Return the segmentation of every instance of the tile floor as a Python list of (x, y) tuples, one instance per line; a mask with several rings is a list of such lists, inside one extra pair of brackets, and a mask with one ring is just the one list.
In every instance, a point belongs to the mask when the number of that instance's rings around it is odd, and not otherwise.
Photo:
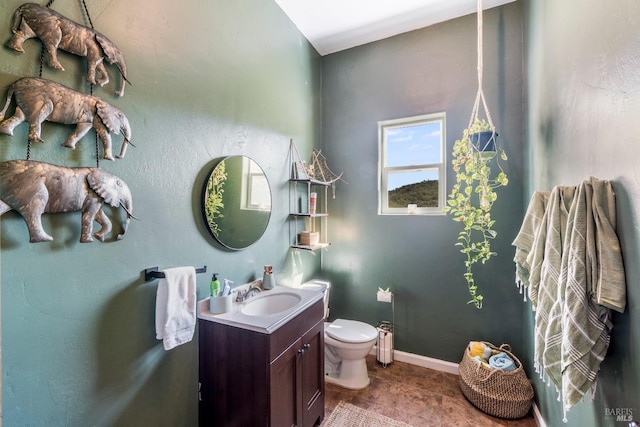
[(495, 426), (536, 427), (536, 422), (531, 414), (519, 420), (506, 420), (492, 417), (478, 410), (465, 399), (458, 384), (458, 377), (455, 375), (396, 361), (384, 368), (370, 355), (367, 360), (371, 384), (363, 390), (348, 390), (326, 382), (325, 409), (325, 420), (339, 401), (343, 400), (356, 406), (373, 411), (418, 427), (488, 427)]

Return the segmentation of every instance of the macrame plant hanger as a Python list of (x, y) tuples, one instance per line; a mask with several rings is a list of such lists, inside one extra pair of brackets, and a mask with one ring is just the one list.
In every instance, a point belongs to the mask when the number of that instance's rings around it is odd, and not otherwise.
[(483, 90), (483, 7), (482, 0), (477, 0), (477, 64), (478, 86), (478, 90), (469, 123), (468, 129), (470, 129), (479, 115), (480, 103), (481, 101), (485, 112), (487, 121), (493, 133), (495, 134), (495, 127), (492, 120), (491, 115), (487, 106)]
[[(43, 68), (45, 53), (45, 47), (43, 43), (42, 50), (40, 56), (39, 73), (38, 77), (42, 79), (43, 72)], [(99, 140), (97, 132), (95, 135), (96, 162), (96, 167), (99, 168)], [(94, 29), (94, 26), (91, 19), (85, 0), (82, 0), (82, 2), (86, 16), (91, 28)], [(27, 151), (26, 160), (30, 160), (31, 150), (31, 139), (27, 136)], [(49, 8), (55, 0), (49, 0), (45, 7)], [(93, 89), (94, 85), (90, 82), (90, 95), (93, 95)]]

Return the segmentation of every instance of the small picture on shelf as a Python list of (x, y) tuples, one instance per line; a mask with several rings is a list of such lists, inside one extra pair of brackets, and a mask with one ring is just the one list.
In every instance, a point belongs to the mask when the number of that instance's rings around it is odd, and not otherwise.
[(305, 162), (295, 162), (294, 165), (294, 179), (298, 179), (303, 180), (308, 179)]

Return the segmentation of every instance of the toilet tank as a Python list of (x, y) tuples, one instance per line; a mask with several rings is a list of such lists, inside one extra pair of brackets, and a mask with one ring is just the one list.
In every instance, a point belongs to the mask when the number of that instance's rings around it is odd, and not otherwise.
[(331, 285), (330, 282), (318, 279), (314, 279), (307, 282), (303, 283), (300, 287), (304, 289), (316, 290), (324, 293), (323, 299), (324, 303), (324, 307), (325, 321), (329, 316), (329, 299), (330, 289)]

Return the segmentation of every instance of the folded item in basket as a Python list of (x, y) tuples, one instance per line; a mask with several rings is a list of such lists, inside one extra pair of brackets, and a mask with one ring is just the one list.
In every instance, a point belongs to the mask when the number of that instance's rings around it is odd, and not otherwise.
[(474, 358), (473, 356), (473, 360), (482, 365), (488, 368), (492, 368), (491, 367), (487, 362), (486, 360), (479, 356), (475, 356)]
[(469, 344), (469, 348), (470, 356), (473, 358), (477, 357), (481, 358), (485, 362), (489, 360), (490, 356), (492, 355), (492, 351), (491, 347), (487, 345), (482, 342), (471, 341)]
[(513, 360), (504, 352), (499, 353), (494, 355), (489, 358), (489, 364), (492, 368), (496, 369), (500, 369), (504, 371), (512, 371), (516, 369), (516, 366)]

